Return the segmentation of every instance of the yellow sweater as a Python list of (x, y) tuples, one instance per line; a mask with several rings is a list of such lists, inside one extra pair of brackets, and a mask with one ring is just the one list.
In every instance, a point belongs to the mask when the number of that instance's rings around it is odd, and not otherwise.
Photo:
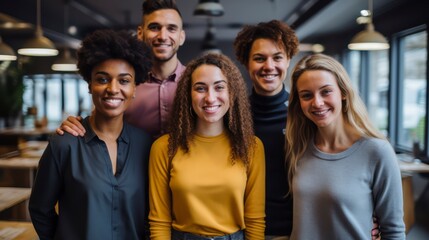
[(261, 141), (255, 137), (257, 142), (255, 151), (247, 172), (243, 162), (237, 161), (233, 166), (230, 157), (231, 150), (229, 139), (225, 133), (215, 137), (207, 137), (195, 136), (190, 146), (190, 152), (186, 154), (180, 149), (170, 163), (167, 155), (168, 135), (163, 136), (156, 140), (152, 146), (149, 164), (149, 182), (150, 212), (149, 216), (151, 235), (151, 239), (157, 239), (162, 240), (171, 239), (171, 227), (177, 230), (205, 236), (216, 236), (230, 234), (245, 228), (246, 240), (264, 239), (265, 221), (265, 162), (263, 145)]

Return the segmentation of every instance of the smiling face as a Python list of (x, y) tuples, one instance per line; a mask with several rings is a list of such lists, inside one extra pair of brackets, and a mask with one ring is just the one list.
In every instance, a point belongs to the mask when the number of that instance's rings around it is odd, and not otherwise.
[(278, 93), (282, 90), (284, 80), (285, 80), (290, 61), (287, 56), (283, 48), (278, 45), (277, 43), (270, 39), (261, 38), (254, 41), (251, 48), (249, 56), (249, 61), (247, 67), (248, 72), (253, 84), (255, 90), (259, 95), (268, 96), (272, 96)]
[(151, 47), (155, 60), (162, 62), (166, 62), (177, 57), (177, 52), (179, 48), (185, 41), (185, 33), (182, 27), (182, 19), (176, 10), (170, 9), (162, 9), (143, 16), (143, 25), (139, 26), (137, 30), (138, 39), (145, 41), (147, 45)]
[(129, 63), (124, 60), (116, 59), (109, 59), (97, 65), (92, 69), (91, 76), (91, 80), (89, 86), (89, 90), (92, 95), (93, 103), (95, 107), (95, 112), (101, 116), (112, 118), (122, 116), (124, 112), (130, 104), (135, 94), (136, 85), (135, 84), (135, 75), (134, 68)]
[(207, 126), (213, 126), (218, 127), (222, 130), (224, 126), (223, 119), (230, 106), (229, 97), (229, 93), (227, 81), (228, 81), (218, 66), (204, 64), (195, 69), (195, 70), (192, 74), (192, 88), (191, 92), (192, 104), (193, 109), (197, 116), (197, 130)]
[(303, 72), (297, 80), (296, 84), (301, 108), (305, 116), (313, 122), (320, 128), (328, 127), (341, 128), (343, 124), (342, 105), (342, 100), (345, 99), (342, 95), (336, 79), (334, 75), (327, 71), (321, 70), (311, 70)]

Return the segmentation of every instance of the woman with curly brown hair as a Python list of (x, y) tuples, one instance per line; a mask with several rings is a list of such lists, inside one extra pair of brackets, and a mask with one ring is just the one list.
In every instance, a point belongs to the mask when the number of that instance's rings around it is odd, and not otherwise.
[(150, 212), (149, 216), (151, 235), (151, 239), (210, 239), (214, 237), (224, 237), (218, 239), (264, 239), (265, 167), (263, 146), (260, 140), (254, 136), (253, 127), (245, 83), (238, 69), (228, 57), (218, 54), (208, 54), (191, 61), (188, 65), (179, 83), (174, 102), (169, 134), (157, 139), (151, 149), (149, 169), (150, 187)]

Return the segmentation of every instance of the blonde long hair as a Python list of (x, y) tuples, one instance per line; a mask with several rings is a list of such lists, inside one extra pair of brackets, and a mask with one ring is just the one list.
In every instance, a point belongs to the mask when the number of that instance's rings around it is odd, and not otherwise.
[(289, 99), (288, 113), (286, 128), (285, 150), (286, 152), (286, 163), (288, 167), (288, 180), (290, 187), (289, 193), (292, 193), (292, 180), (296, 172), (297, 164), (299, 160), (303, 155), (309, 145), (313, 140), (318, 129), (316, 125), (305, 116), (300, 106), (300, 101), (296, 84), (299, 78), (304, 72), (312, 70), (321, 70), (329, 72), (335, 76), (342, 95), (345, 98), (342, 103), (342, 115), (345, 123), (357, 130), (360, 135), (365, 136), (386, 139), (371, 122), (365, 106), (363, 102), (353, 87), (349, 77), (345, 69), (338, 61), (331, 57), (323, 54), (315, 54), (304, 57), (297, 63), (292, 72), (291, 83), (291, 89)]

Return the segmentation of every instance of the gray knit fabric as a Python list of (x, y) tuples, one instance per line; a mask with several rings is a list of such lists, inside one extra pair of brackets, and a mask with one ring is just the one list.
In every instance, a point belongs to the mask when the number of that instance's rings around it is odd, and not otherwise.
[(293, 193), (294, 203), (292, 239), (305, 240), (309, 239), (313, 240), (322, 239), (330, 240), (339, 239), (371, 239), (371, 231), (373, 223), (372, 218), (373, 213), (379, 220), (383, 240), (388, 239), (405, 239), (405, 226), (403, 220), (403, 201), (400, 172), (395, 154), (389, 142), (380, 139), (368, 138), (362, 138), (346, 150), (335, 154), (322, 153), (312, 143), (308, 148), (302, 159), (298, 162), (297, 174), (293, 178)]

